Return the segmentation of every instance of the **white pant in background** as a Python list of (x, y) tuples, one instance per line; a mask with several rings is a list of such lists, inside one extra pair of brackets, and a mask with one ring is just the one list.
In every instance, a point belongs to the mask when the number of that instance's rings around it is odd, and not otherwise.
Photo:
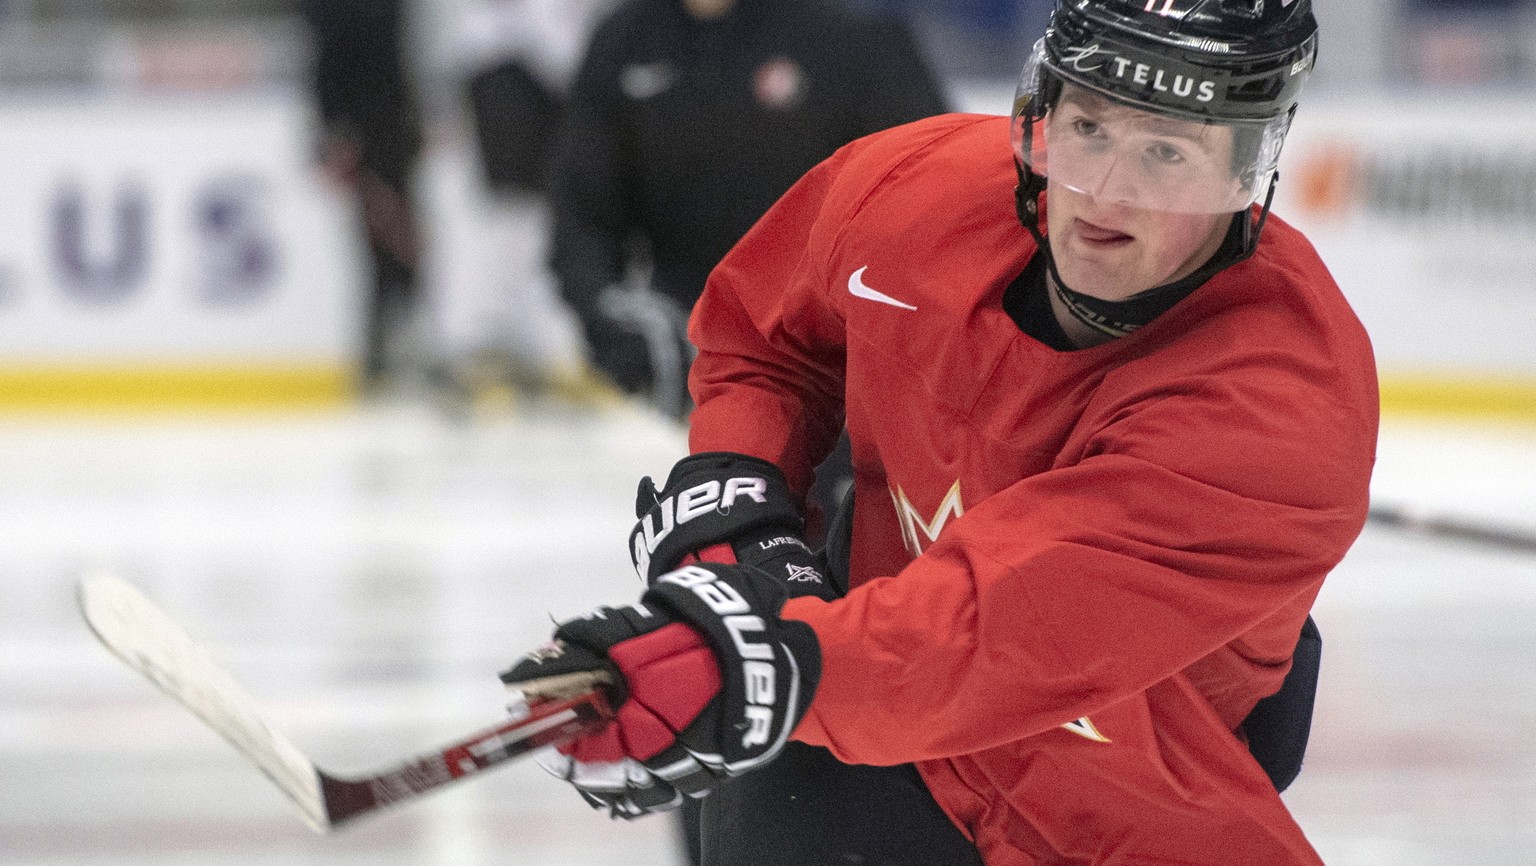
[(546, 263), (548, 212), (541, 196), (494, 194), (486, 187), (468, 137), (453, 133), (433, 142), (425, 156), (420, 179), (426, 240), (421, 279), (430, 315), (430, 352), (435, 359), (452, 367), (469, 363), (480, 352), (502, 355), (536, 375), (554, 377), (580, 368), (585, 352), (576, 318), (558, 296), (557, 285)]

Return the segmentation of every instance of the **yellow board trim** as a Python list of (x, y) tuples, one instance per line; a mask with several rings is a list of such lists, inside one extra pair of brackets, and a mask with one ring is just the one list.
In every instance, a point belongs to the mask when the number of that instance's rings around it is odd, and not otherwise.
[(1459, 373), (1453, 374), (1427, 374), (1383, 373), (1380, 380), (1381, 404), (1384, 415), (1481, 418), (1536, 421), (1536, 375), (1525, 377), (1496, 374)]
[[(298, 362), (281, 364), (242, 363), (228, 364), (149, 363), (133, 365), (0, 365), (0, 409), (105, 408), (289, 408), (332, 407), (356, 400), (359, 376), (355, 366), (333, 362)], [(1536, 421), (1536, 374), (1528, 377), (1465, 372), (1453, 374), (1383, 373), (1380, 383), (1383, 414), (1398, 416), (1477, 417)]]
[(210, 365), (154, 364), (98, 366), (90, 365), (0, 366), (0, 409), (149, 409), (172, 408), (302, 408), (335, 406), (356, 399), (358, 374), (352, 366), (328, 362), (315, 363)]

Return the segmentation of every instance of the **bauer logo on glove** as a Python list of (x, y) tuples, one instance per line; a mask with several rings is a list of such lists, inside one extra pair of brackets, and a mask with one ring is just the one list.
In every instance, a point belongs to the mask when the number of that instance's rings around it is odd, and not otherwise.
[(541, 696), (554, 684), (602, 683), (616, 709), (614, 721), (599, 732), (561, 747), (563, 757), (545, 763), (595, 806), (606, 806), (614, 816), (631, 817), (680, 805), (684, 796), (703, 797), (720, 781), (768, 762), (778, 754), (808, 707), (820, 675), (820, 650), (808, 625), (778, 617), (787, 596), (781, 581), (751, 566), (701, 563), (661, 575), (636, 605), (601, 609), (558, 626), (555, 644), (530, 654), (501, 676), (504, 682), (528, 695)]
[(722, 561), (754, 562), (737, 551), (723, 560), (709, 556), (698, 556), (703, 550), (722, 543), (734, 547), (744, 544), (748, 535), (796, 535), (803, 526), (797, 498), (790, 490), (781, 473), (772, 463), (748, 456), (721, 452), (697, 454), (679, 461), (670, 472), (665, 486), (659, 491), (649, 477), (642, 479), (637, 492), (636, 515), (639, 519), (630, 536), (630, 553), (640, 578), (651, 581), (685, 563), (691, 557)]
[[(734, 644), (741, 659), (741, 674), (744, 685), (743, 734), (741, 742), (742, 749), (768, 744), (773, 727), (776, 690), (775, 654), (772, 645), (762, 640), (766, 631), (764, 619), (752, 614), (752, 608), (733, 587), (718, 580), (715, 574), (707, 569), (689, 566), (663, 576), (658, 583), (670, 583), (690, 590), (720, 617)], [(792, 689), (798, 686), (797, 676), (789, 684)], [(787, 738), (787, 729), (781, 735)]]
[(747, 476), (727, 478), (723, 484), (718, 480), (710, 480), (659, 500), (652, 512), (642, 517), (633, 536), (633, 555), (637, 570), (644, 578), (649, 571), (652, 554), (671, 532), (700, 516), (717, 512), (728, 517), (738, 501), (742, 499), (762, 505), (767, 505), (767, 478)]

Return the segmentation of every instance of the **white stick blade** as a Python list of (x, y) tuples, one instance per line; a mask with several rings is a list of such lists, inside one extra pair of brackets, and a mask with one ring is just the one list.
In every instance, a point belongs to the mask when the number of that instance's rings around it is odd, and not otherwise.
[(255, 699), (215, 662), (208, 650), (191, 639), (184, 630), (127, 581), (111, 574), (96, 574), (81, 579), (78, 598), (85, 619), (104, 646), (201, 719), (265, 773), (288, 796), (311, 827), (322, 833), (330, 827), (316, 767), (284, 736), (266, 722)]

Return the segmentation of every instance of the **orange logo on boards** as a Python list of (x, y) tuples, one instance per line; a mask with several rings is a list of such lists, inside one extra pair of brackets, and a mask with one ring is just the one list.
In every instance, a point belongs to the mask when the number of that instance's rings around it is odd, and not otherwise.
[(1297, 208), (1312, 216), (1343, 217), (1360, 204), (1362, 193), (1362, 160), (1354, 144), (1334, 140), (1315, 147), (1303, 153), (1297, 164), (1295, 186)]

